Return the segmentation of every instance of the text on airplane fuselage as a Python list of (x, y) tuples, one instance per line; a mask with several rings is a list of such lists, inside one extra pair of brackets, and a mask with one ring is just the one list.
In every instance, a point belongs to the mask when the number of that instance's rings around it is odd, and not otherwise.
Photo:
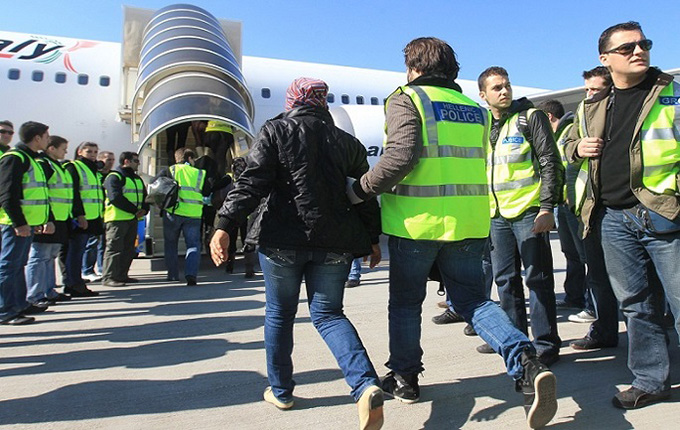
[[(52, 52), (64, 47), (64, 45), (52, 43), (43, 43), (36, 39), (31, 38), (23, 41), (16, 41), (4, 39), (0, 39), (0, 58), (15, 58), (19, 60), (34, 60), (43, 57)], [(53, 45), (48, 47), (49, 44)]]

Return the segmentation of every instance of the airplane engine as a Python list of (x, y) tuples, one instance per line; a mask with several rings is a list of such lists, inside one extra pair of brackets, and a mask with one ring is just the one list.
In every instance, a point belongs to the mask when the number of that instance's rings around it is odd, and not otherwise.
[(384, 106), (354, 105), (345, 105), (331, 108), (330, 112), (337, 126), (348, 133), (360, 140), (367, 150), (369, 164), (372, 168), (377, 162), (383, 151), (384, 125)]

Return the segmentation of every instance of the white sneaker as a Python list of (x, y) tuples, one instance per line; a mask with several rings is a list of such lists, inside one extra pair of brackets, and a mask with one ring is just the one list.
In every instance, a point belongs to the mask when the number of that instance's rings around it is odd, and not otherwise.
[(569, 321), (579, 323), (591, 323), (597, 320), (597, 319), (594, 314), (588, 311), (588, 310), (584, 310), (580, 312), (579, 313), (570, 315), (568, 318)]
[(91, 275), (83, 275), (82, 278), (84, 280), (92, 283), (101, 281), (102, 278), (101, 275), (93, 274), (89, 274)]

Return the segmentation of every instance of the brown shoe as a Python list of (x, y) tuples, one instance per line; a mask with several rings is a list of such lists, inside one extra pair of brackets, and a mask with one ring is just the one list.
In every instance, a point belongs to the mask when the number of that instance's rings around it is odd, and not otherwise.
[(360, 430), (379, 430), (382, 426), (384, 422), (383, 411), (383, 407), (384, 399), (382, 390), (376, 386), (370, 386), (365, 389), (357, 403), (360, 423)]

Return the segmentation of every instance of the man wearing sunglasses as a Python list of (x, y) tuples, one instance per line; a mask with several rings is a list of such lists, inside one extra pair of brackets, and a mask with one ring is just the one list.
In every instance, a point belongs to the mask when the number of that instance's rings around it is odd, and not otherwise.
[(613, 85), (583, 101), (577, 112), (575, 124), (567, 140), (567, 157), (571, 163), (585, 163), (580, 177), (583, 187), (577, 181), (576, 206), (584, 224), (584, 236), (600, 236), (606, 265), (614, 293), (627, 322), (629, 345), (628, 366), (634, 376), (632, 387), (615, 395), (613, 399), (614, 406), (625, 409), (636, 409), (670, 398), (670, 365), (663, 320), (665, 295), (676, 318), (676, 330), (680, 328), (680, 272), (676, 269), (680, 250), (680, 187), (678, 175), (680, 171), (680, 84), (669, 75), (649, 66), (652, 42), (646, 38), (638, 22), (629, 22), (609, 27), (599, 38), (599, 60), (611, 73)]
[(9, 145), (12, 140), (14, 132), (13, 125), (10, 121), (6, 120), (2, 120), (4, 121), (0, 121), (0, 155), (4, 153), (9, 150)]
[(138, 281), (127, 275), (135, 253), (135, 238), (137, 237), (138, 221), (148, 213), (149, 204), (145, 202), (146, 198), (145, 186), (141, 178), (136, 173), (140, 162), (138, 154), (126, 151), (121, 153), (119, 159), (120, 165), (109, 173), (104, 183), (106, 194), (104, 217), (106, 236), (106, 246), (104, 255), (102, 281), (104, 286), (119, 287)]

